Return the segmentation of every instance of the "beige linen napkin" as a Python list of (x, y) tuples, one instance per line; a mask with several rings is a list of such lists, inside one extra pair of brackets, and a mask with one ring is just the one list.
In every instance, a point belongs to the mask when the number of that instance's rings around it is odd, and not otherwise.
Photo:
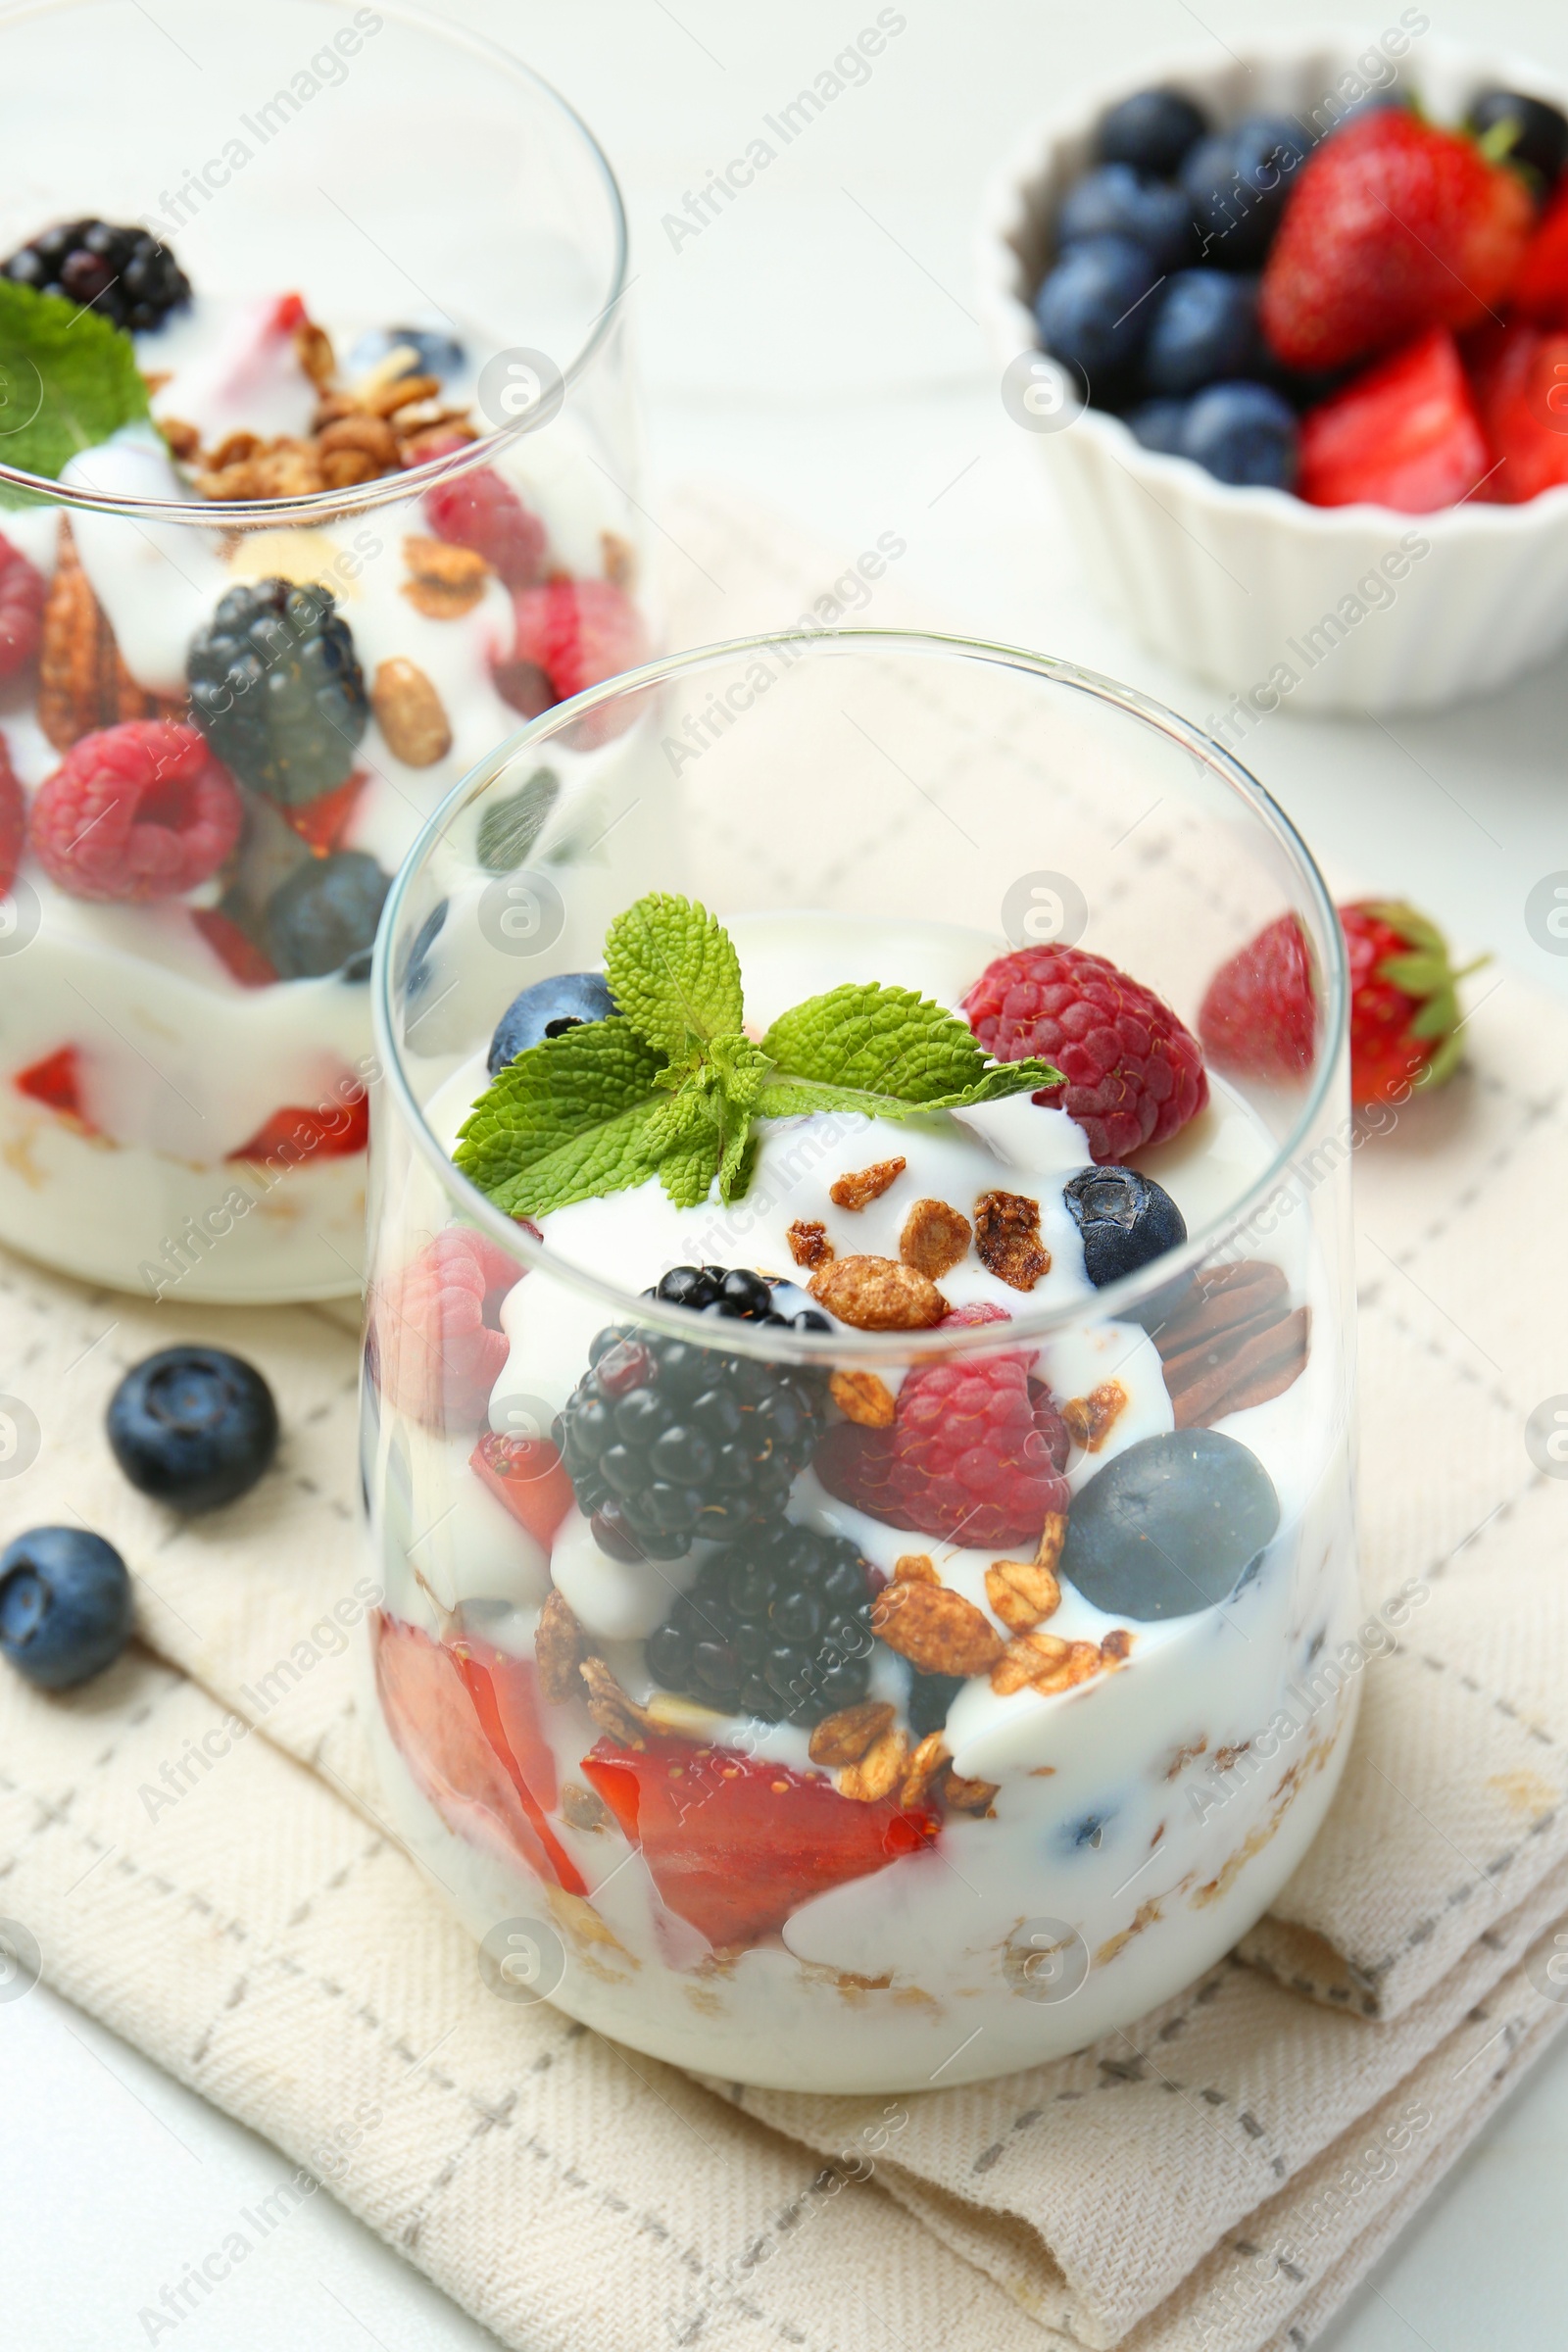
[[(46, 1977), (319, 2178), (513, 2346), (573, 2352), (654, 2341), (884, 2347), (918, 2342), (1022, 2352), (1050, 2338), (1152, 2352), (1255, 2352), (1307, 2343), (1568, 2012), (1546, 1968), (1568, 1902), (1563, 1746), (1568, 1740), (1568, 1616), (1551, 1564), (1568, 1489), (1533, 1466), (1524, 1424), (1559, 1383), (1568, 1278), (1562, 1244), (1516, 1204), (1550, 1198), (1564, 1149), (1567, 1013), (1507, 973), (1480, 985), (1466, 1075), (1357, 1157), (1362, 1300), (1362, 1519), (1370, 1604), (1413, 1587), (1402, 1626), (1364, 1666), (1361, 1724), (1343, 1787), (1318, 1844), (1237, 1961), (1078, 2056), (993, 2083), (890, 2099), (823, 2099), (705, 2084), (606, 2041), (548, 2008), (500, 2001), (481, 1984), (472, 1949), (386, 1832), (354, 1706), (353, 1341), (335, 1311), (157, 1308), (0, 1260), (0, 1390), (29, 1405), (43, 1433), (37, 1460), (0, 1488), (0, 1532), (74, 1516), (112, 1535), (136, 1571), (143, 1648), (80, 1694), (49, 1702), (0, 1674), (0, 1908), (37, 1941)], [(250, 1497), (213, 1521), (181, 1525), (123, 1487), (98, 1435), (103, 1401), (124, 1366), (154, 1347), (196, 1334), (252, 1355), (275, 1386), (288, 1431), (278, 1467)], [(691, 495), (665, 519), (705, 605), (674, 588), (685, 639), (781, 624), (826, 592), (846, 562), (713, 495)], [(884, 581), (869, 617), (914, 618)]]

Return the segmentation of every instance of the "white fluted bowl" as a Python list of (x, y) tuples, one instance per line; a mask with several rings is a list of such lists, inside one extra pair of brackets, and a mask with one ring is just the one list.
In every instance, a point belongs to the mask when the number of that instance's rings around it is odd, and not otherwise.
[[(1146, 451), (1116, 416), (1091, 408), (1062, 429), (1032, 433), (1055, 484), (1096, 593), (1157, 652), (1239, 692), (1256, 713), (1288, 707), (1373, 713), (1431, 709), (1505, 685), (1568, 641), (1568, 484), (1516, 507), (1470, 503), (1414, 517), (1366, 504), (1319, 509), (1278, 490), (1225, 486), (1191, 462)], [(1029, 303), (1054, 254), (1053, 219), (1065, 188), (1089, 167), (1094, 129), (1104, 111), (1133, 88), (1167, 84), (1187, 94), (1220, 124), (1262, 111), (1309, 116), (1376, 44), (1328, 35), (1314, 42), (1254, 43), (1227, 66), (1169, 56), (1037, 122), (989, 185), (980, 231), (980, 307), (998, 365), (1004, 369), (1032, 352), (1036, 402), (1046, 417), (1072, 394), (1066, 377), (1041, 354)], [(1481, 51), (1417, 34), (1397, 70), (1399, 86), (1416, 89), (1435, 121), (1456, 122), (1480, 89), (1495, 84), (1539, 95), (1568, 112), (1568, 89), (1513, 54)]]

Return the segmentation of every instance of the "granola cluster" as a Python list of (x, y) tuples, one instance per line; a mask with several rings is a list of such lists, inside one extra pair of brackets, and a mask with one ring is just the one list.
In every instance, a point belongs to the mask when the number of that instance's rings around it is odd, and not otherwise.
[(421, 463), (478, 435), (466, 405), (446, 401), (437, 376), (397, 372), (407, 356), (397, 350), (353, 385), (340, 381), (331, 340), (322, 327), (308, 319), (293, 329), (294, 347), (301, 368), (318, 390), (317, 404), (309, 437), (232, 431), (214, 446), (204, 447), (198, 427), (180, 418), (162, 418), (159, 427), (173, 458), (188, 469), (205, 498), (227, 503), (297, 497), (354, 488)]

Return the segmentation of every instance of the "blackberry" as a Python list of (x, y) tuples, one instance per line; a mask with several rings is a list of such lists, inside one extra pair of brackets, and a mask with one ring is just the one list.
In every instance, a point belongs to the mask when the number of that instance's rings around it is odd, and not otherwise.
[[(684, 1265), (673, 1268), (642, 1295), (720, 1317), (748, 1320), (805, 1331), (828, 1331), (832, 1327), (826, 1315), (811, 1307), (793, 1308), (793, 1298), (804, 1296), (793, 1283), (774, 1281), (747, 1269), (729, 1269), (714, 1265), (699, 1267)], [(777, 1302), (779, 1296), (788, 1303), (783, 1311)]]
[(600, 1331), (590, 1349), (590, 1366), (561, 1414), (555, 1433), (578, 1500), (602, 1548), (621, 1560), (681, 1558), (696, 1540), (728, 1542), (750, 1526), (780, 1517), (792, 1483), (810, 1457), (824, 1426), (819, 1377), (626, 1326)]
[(963, 1678), (935, 1673), (912, 1671), (907, 1708), (909, 1727), (917, 1740), (945, 1728), (948, 1713), (957, 1693), (964, 1686)]
[(186, 662), (193, 715), (218, 757), (241, 781), (287, 808), (309, 804), (347, 781), (368, 721), (368, 696), (350, 631), (326, 589), (272, 578), (227, 591), (211, 621), (194, 639)]
[(662, 1686), (704, 1703), (772, 1722), (786, 1719), (806, 1728), (866, 1696), (872, 1644), (868, 1565), (852, 1543), (783, 1521), (727, 1545), (705, 1563), (695, 1582), (650, 1638), (645, 1654), (649, 1670)]
[(191, 300), (191, 285), (170, 250), (141, 227), (121, 226), (90, 219), (54, 225), (13, 253), (0, 267), (0, 272), (15, 282), (91, 309), (120, 329), (136, 332), (158, 328), (173, 309)]

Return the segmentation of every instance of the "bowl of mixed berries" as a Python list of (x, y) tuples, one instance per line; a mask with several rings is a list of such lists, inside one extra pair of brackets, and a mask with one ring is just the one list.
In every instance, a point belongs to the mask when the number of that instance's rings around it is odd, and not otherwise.
[(1039, 438), (1090, 577), (1156, 650), (1238, 689), (1251, 720), (1284, 706), (1370, 710), (1430, 708), (1502, 684), (1556, 650), (1568, 629), (1568, 95), (1530, 67), (1429, 39), (1426, 15), (1412, 8), (1374, 44), (1257, 45), (1220, 70), (1181, 61), (1034, 128), (991, 191), (983, 236), (983, 292), (1009, 415)]

